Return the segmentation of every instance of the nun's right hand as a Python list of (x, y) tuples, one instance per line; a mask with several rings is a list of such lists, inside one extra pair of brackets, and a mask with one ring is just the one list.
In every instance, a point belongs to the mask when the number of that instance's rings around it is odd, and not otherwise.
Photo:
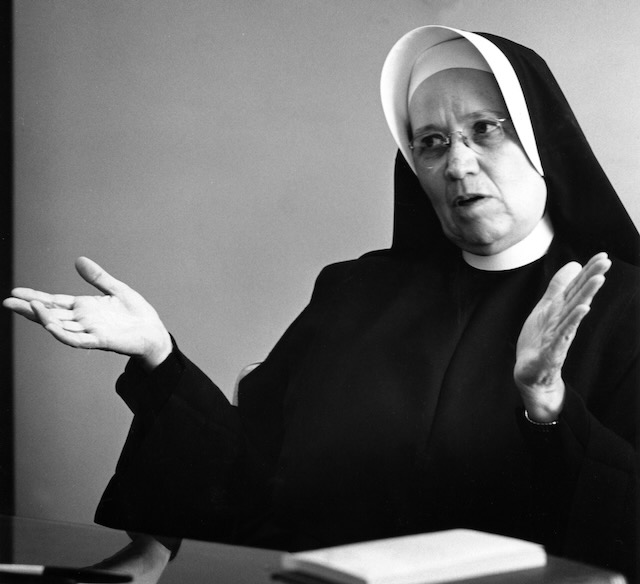
[(153, 307), (138, 293), (109, 274), (96, 263), (86, 257), (80, 257), (76, 262), (76, 268), (81, 277), (100, 291), (103, 295), (89, 296), (75, 296), (63, 294), (51, 294), (27, 288), (14, 288), (11, 297), (4, 300), (3, 306), (41, 325), (59, 341), (72, 347), (110, 351), (139, 358), (144, 366), (150, 370), (157, 366), (168, 356), (172, 349), (170, 336)]
[(170, 551), (151, 536), (141, 535), (133, 535), (131, 543), (113, 555), (89, 567), (96, 569), (131, 575), (135, 584), (156, 584), (160, 579), (169, 561)]

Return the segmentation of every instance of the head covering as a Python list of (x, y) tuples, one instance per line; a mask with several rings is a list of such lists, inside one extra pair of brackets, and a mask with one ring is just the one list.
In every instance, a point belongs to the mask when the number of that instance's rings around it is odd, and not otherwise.
[[(429, 47), (420, 54), (416, 59), (410, 73), (409, 86), (405, 100), (408, 106), (414, 93), (423, 81), (440, 71), (453, 68), (469, 68), (492, 73), (491, 68), (478, 50), (467, 40), (463, 38), (457, 38)], [(394, 83), (389, 86), (394, 97), (401, 99), (405, 98), (405, 92), (397, 90), (399, 85)]]
[(412, 71), (417, 59), (430, 48), (454, 39), (465, 38), (486, 60), (496, 78), (519, 138), (532, 164), (545, 178), (548, 191), (547, 210), (558, 236), (576, 246), (586, 255), (602, 251), (634, 265), (640, 265), (640, 239), (638, 232), (592, 151), (566, 99), (544, 60), (531, 50), (507, 39), (486, 33), (472, 33), (433, 24), (410, 31), (395, 44), (384, 63), (381, 80), (381, 94), (383, 107), (391, 132), (401, 150), (396, 161), (394, 234), (392, 249), (398, 252), (418, 252), (451, 246), (443, 234), (439, 221), (412, 168), (412, 160), (409, 148), (408, 91)]

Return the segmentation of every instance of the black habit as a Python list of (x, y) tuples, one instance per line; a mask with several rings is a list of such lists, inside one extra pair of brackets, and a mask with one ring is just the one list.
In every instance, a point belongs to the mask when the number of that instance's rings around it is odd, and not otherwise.
[[(294, 550), (463, 526), (545, 543), (549, 552), (633, 573), (638, 544), (639, 300), (638, 235), (582, 134), (569, 107), (543, 61), (526, 48), (487, 34), (512, 62), (526, 96), (549, 191), (548, 210), (557, 234), (547, 255), (529, 265), (497, 273), (472, 269), (443, 237), (432, 208), (402, 156), (397, 160), (394, 240), (392, 248), (324, 268), (318, 279), (310, 302), (259, 367), (241, 382), (238, 406), (232, 406), (216, 386), (175, 347), (169, 358), (149, 375), (132, 360), (118, 383), (118, 391), (136, 415), (120, 461), (97, 511), (96, 521), (122, 529)], [(608, 251), (614, 263), (580, 328), (562, 372), (568, 394), (558, 425), (542, 429), (526, 421), (513, 377), (516, 341), (522, 325), (557, 270), (569, 260), (584, 262), (596, 251)]]

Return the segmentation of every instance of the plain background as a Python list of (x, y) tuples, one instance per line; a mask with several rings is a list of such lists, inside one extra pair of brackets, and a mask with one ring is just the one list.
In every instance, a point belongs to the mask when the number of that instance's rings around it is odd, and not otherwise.
[[(238, 371), (246, 364), (263, 358), (308, 299), (321, 266), (390, 245), (392, 218), (392, 168), (396, 148), (386, 128), (378, 98), (379, 72), (388, 50), (401, 35), (420, 24), (439, 24), (500, 34), (531, 47), (544, 56), (561, 84), (596, 153), (637, 225), (640, 220), (637, 186), (640, 182), (640, 75), (640, 4), (635, 0), (441, 1), (317, 0), (15, 0), (15, 284), (53, 292), (88, 293), (91, 289), (74, 274), (73, 259), (85, 254), (142, 293), (155, 306), (185, 352), (229, 394)], [(91, 523), (96, 503), (114, 468), (131, 416), (112, 388), (126, 361), (122, 356), (63, 348), (36, 326), (20, 320), (15, 329), (16, 486), (18, 515)]]

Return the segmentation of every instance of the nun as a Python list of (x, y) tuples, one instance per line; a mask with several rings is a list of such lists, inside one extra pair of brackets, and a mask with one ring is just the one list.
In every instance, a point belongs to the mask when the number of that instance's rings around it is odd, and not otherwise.
[(155, 553), (160, 572), (179, 536), (290, 550), (299, 550), (463, 526), (543, 543), (549, 553), (619, 570), (632, 578), (637, 563), (639, 378), (638, 291), (638, 233), (592, 152), (566, 100), (544, 61), (531, 50), (498, 36), (427, 25), (409, 32), (392, 48), (382, 69), (382, 106), (399, 151), (396, 161), (394, 233), (392, 247), (323, 268), (310, 301), (263, 362), (242, 379), (235, 405), (182, 353), (154, 310), (138, 294), (84, 257), (76, 262), (80, 274), (104, 294), (98, 297), (55, 296), (21, 287), (4, 305), (45, 326), (57, 339), (72, 346), (116, 351), (132, 356), (116, 388), (135, 415), (125, 447), (95, 516), (99, 523), (130, 531), (157, 534), (104, 565), (118, 568)]

